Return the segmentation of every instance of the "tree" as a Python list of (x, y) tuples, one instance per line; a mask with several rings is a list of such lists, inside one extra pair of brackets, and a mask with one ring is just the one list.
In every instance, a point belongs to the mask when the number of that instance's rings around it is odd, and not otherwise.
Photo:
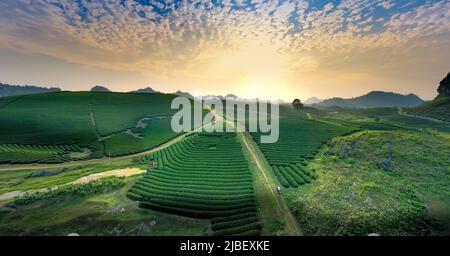
[(292, 104), (295, 109), (298, 110), (302, 108), (303, 108), (304, 105), (302, 103), (300, 99), (295, 99)]
[(438, 89), (439, 96), (437, 97), (445, 97), (450, 96), (450, 72), (440, 83), (440, 85)]

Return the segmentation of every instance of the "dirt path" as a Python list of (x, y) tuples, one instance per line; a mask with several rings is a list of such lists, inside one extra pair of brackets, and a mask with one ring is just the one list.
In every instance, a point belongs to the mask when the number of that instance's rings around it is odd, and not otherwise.
[(421, 116), (408, 114), (403, 111), (403, 108), (399, 107), (398, 110), (398, 114), (409, 117), (417, 118), (442, 124), (450, 124), (450, 122), (448, 122), (441, 120), (433, 118)]
[(118, 169), (97, 173), (91, 174), (87, 176), (82, 177), (72, 182), (68, 183), (69, 184), (84, 184), (103, 178), (112, 176), (121, 177), (127, 177), (139, 174), (145, 173), (146, 171), (142, 169), (138, 168), (125, 168), (123, 169)]
[(248, 138), (247, 134), (242, 133), (238, 133), (238, 136), (242, 136), (241, 137), (247, 150), (250, 154), (253, 159), (252, 159), (255, 163), (260, 172), (263, 176), (265, 181), (264, 185), (266, 190), (269, 190), (273, 201), (275, 201), (278, 208), (279, 213), (284, 220), (286, 224), (286, 228), (288, 232), (288, 235), (294, 236), (303, 235), (295, 219), (291, 213), (283, 197), (279, 195), (275, 188), (278, 184), (273, 181), (273, 180), (269, 178), (269, 172), (272, 171), (264, 167), (261, 163), (261, 159), (250, 145)]
[(18, 191), (20, 190), (8, 192), (0, 195), (0, 201), (7, 200), (22, 196), (28, 193), (32, 193), (43, 192), (47, 191), (49, 189), (57, 189), (64, 186), (71, 185), (87, 184), (88, 183), (102, 178), (114, 176), (119, 177), (127, 177), (139, 174), (145, 173), (146, 171), (142, 169), (138, 168), (126, 168), (122, 169), (118, 169), (106, 171), (85, 176), (78, 179), (74, 181), (61, 185), (50, 188), (39, 189), (35, 189), (26, 191)]
[[(293, 236), (297, 236), (302, 235), (302, 231), (300, 229), (296, 220), (291, 213), (290, 209), (288, 207), (286, 202), (282, 196), (277, 193), (276, 188), (277, 184), (274, 180), (269, 178), (271, 170), (267, 168), (261, 163), (262, 161), (258, 155), (255, 151), (251, 146), (248, 138), (249, 134), (245, 133), (237, 132), (236, 134), (240, 137), (246, 149), (249, 153), (259, 172), (264, 178), (264, 189), (268, 191), (272, 201), (274, 201), (277, 208), (279, 214), (284, 220), (286, 225), (287, 235)], [(218, 121), (222, 120), (229, 125), (233, 127), (235, 126), (234, 122), (226, 119), (219, 115)]]
[(8, 192), (0, 195), (0, 201), (12, 199), (16, 197), (17, 197), (21, 196), (25, 194), (25, 192), (21, 191), (10, 191), (12, 192)]
[[(49, 168), (61, 168), (81, 166), (99, 164), (103, 163), (107, 163), (129, 159), (139, 156), (141, 156), (156, 152), (166, 148), (180, 141), (186, 137), (200, 130), (202, 126), (193, 130), (180, 135), (154, 148), (138, 153), (123, 156), (115, 157), (105, 157), (97, 159), (82, 160), (76, 161), (67, 162), (58, 164), (29, 164), (7, 165), (0, 165), (0, 172), (4, 171), (25, 170), (37, 170)], [(202, 127), (205, 128), (212, 125), (210, 122)]]
[(106, 157), (98, 159), (82, 160), (63, 163), (57, 164), (34, 164), (12, 165), (0, 165), (0, 171), (27, 170), (35, 170), (49, 168), (62, 168), (79, 166), (84, 165), (90, 165), (104, 163), (121, 160), (130, 159), (134, 157), (149, 154), (166, 148), (180, 141), (193, 132), (193, 131), (186, 133), (176, 137), (173, 139), (157, 147), (153, 148), (149, 150), (134, 154), (124, 156), (108, 158)]

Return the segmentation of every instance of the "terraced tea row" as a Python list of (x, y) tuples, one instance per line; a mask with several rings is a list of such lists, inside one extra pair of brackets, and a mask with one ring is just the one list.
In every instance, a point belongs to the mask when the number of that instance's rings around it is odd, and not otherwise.
[(235, 134), (217, 133), (213, 134), (195, 134), (168, 148), (145, 157), (139, 160), (148, 163), (157, 163), (157, 168), (148, 172), (133, 186), (129, 193), (129, 197), (139, 201), (141, 206), (160, 211), (190, 217), (211, 219), (211, 228), (214, 235), (258, 235), (261, 229), (261, 225), (258, 219), (254, 194), (252, 177), (240, 145), (235, 138)]
[[(105, 156), (117, 156), (130, 154), (147, 150), (166, 142), (177, 135), (170, 129), (170, 117), (176, 112), (170, 108), (170, 104), (175, 95), (157, 94), (103, 93), (84, 92), (58, 92), (2, 98), (0, 102), (0, 148), (4, 148), (0, 157), (0, 163), (49, 163), (64, 162), (73, 159), (73, 152), (83, 153), (74, 159), (87, 158), (97, 158)], [(10, 146), (17, 145), (20, 150)], [(75, 146), (76, 150), (69, 148)]]
[(318, 177), (316, 174), (304, 168), (304, 166), (300, 164), (290, 164), (292, 165), (278, 166), (273, 166), (272, 168), (275, 174), (282, 185), (287, 188), (291, 187), (295, 188), (301, 185), (307, 184)]
[(74, 156), (78, 155), (82, 155), (83, 150), (77, 145), (44, 146), (40, 145), (29, 145), (7, 144), (0, 144), (0, 164), (7, 164), (5, 163), (13, 164), (32, 163), (36, 162), (43, 163), (58, 163), (68, 161), (72, 158), (78, 158), (76, 157), (71, 157), (71, 153)]
[(346, 134), (352, 132), (355, 128), (348, 126), (340, 125), (327, 122), (297, 118), (284, 117), (280, 119), (280, 134), (278, 142), (271, 144), (264, 144), (260, 143), (260, 139), (261, 133), (251, 133), (252, 137), (259, 146), (269, 163), (272, 167), (275, 174), (278, 178), (281, 184), (285, 187), (296, 187), (310, 182), (315, 178), (315, 174), (309, 172), (304, 168), (309, 160), (314, 158), (316, 154), (324, 143), (334, 137)]

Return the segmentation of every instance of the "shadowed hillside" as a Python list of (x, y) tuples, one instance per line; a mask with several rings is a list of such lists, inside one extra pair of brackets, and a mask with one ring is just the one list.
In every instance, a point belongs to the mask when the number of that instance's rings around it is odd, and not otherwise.
[(422, 105), (415, 108), (410, 111), (411, 114), (432, 118), (444, 121), (450, 122), (450, 73), (441, 81), (437, 90), (439, 94), (436, 99), (430, 102), (427, 102)]
[(0, 83), (0, 97), (13, 96), (19, 95), (34, 94), (40, 93), (51, 92), (60, 91), (60, 89), (58, 88), (49, 88), (25, 85), (25, 86), (12, 85)]
[(414, 94), (403, 95), (391, 92), (374, 91), (365, 95), (358, 97), (350, 99), (336, 98), (329, 99), (322, 102), (317, 105), (320, 106), (327, 107), (334, 106), (348, 108), (365, 108), (388, 107), (414, 107), (419, 105), (423, 103), (423, 100)]

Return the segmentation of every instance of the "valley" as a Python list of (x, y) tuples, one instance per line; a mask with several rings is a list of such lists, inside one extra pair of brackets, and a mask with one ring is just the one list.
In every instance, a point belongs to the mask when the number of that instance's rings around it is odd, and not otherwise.
[[(261, 144), (261, 132), (206, 133), (199, 129), (177, 135), (170, 128), (170, 118), (175, 112), (168, 107), (174, 96), (161, 94), (120, 94), (108, 92), (72, 93), (57, 92), (16, 98), (0, 98), (7, 103), (0, 111), (0, 119), (11, 123), (0, 128), (12, 136), (0, 136), (0, 235), (66, 235), (74, 233), (80, 235), (248, 235), (279, 236), (318, 235), (434, 235), (449, 234), (450, 195), (444, 192), (449, 185), (450, 165), (447, 161), (450, 125), (406, 114), (395, 108), (350, 109), (338, 107), (294, 109), (290, 104), (280, 104), (280, 137), (275, 144)], [(60, 100), (69, 101), (57, 112), (47, 110)], [(213, 121), (233, 125), (231, 121), (221, 117)], [(50, 133), (48, 128), (57, 124), (55, 131)]]

